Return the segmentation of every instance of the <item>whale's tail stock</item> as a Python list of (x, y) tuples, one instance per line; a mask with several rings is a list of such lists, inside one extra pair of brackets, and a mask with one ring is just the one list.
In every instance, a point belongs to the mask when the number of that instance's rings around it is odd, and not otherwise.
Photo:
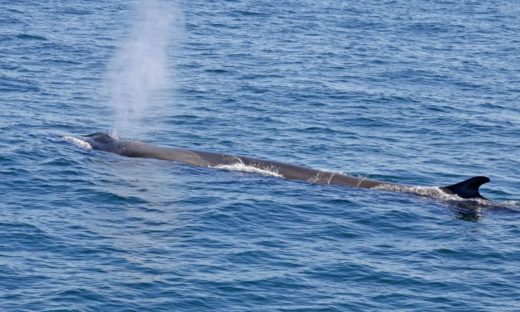
[(479, 187), (484, 184), (490, 181), (489, 177), (481, 176), (476, 176), (461, 182), (448, 186), (440, 188), (447, 192), (452, 193), (462, 198), (467, 199), (477, 198), (480, 199), (485, 199), (479, 192)]

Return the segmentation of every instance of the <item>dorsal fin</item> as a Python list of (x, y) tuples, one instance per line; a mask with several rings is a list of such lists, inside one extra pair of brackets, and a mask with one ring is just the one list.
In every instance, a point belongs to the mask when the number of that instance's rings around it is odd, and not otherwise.
[(486, 199), (480, 195), (479, 191), (479, 187), (484, 184), (490, 181), (489, 177), (481, 176), (476, 176), (459, 183), (444, 187), (441, 188), (459, 196), (459, 197), (467, 199), (473, 198), (477, 198)]

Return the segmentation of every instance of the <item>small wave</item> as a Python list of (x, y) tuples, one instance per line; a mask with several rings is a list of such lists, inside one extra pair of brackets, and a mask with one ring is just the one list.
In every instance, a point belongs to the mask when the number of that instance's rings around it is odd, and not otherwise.
[(272, 176), (282, 178), (284, 177), (281, 175), (275, 170), (267, 168), (260, 168), (246, 165), (241, 162), (239, 162), (234, 164), (228, 165), (221, 165), (213, 166), (212, 168), (229, 170), (253, 173), (258, 173), (263, 175)]
[(84, 149), (91, 150), (92, 148), (92, 147), (88, 142), (78, 139), (74, 137), (68, 136), (64, 136), (62, 139), (66, 141)]
[(23, 33), (25, 34), (20, 34), (16, 36), (18, 39), (31, 40), (47, 41), (48, 39), (46, 37), (38, 35), (27, 34)]

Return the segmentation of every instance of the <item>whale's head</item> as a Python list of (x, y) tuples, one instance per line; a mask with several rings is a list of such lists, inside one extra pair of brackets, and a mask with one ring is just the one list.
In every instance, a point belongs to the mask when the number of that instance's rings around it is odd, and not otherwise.
[(93, 149), (100, 150), (108, 152), (117, 153), (121, 150), (121, 144), (118, 139), (114, 138), (106, 133), (98, 132), (89, 135), (83, 136), (83, 139), (90, 144)]

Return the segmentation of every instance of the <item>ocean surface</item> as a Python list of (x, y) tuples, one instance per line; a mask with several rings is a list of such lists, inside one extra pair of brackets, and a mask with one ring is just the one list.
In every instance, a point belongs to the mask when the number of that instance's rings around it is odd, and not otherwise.
[[(187, 0), (161, 5), (173, 23), (142, 37), (146, 48), (164, 48), (165, 54), (141, 55), (130, 47), (140, 29), (165, 20), (156, 12), (143, 23), (139, 15), (151, 2), (37, 0), (0, 2), (0, 311), (520, 311), (520, 212), (520, 114), (520, 5), (518, 1), (309, 1)], [(113, 132), (117, 109), (112, 92), (115, 83), (142, 77), (139, 71), (118, 71), (127, 75), (111, 75), (115, 65), (149, 69), (150, 77), (162, 69), (169, 83), (150, 86), (142, 99), (131, 94), (144, 80), (125, 89), (117, 103), (138, 103), (133, 120), (120, 128), (116, 135), (160, 145), (251, 156), (403, 184), (445, 186), (480, 174), (493, 180), (481, 188), (482, 195), (509, 208), (465, 207), (453, 202), (402, 193), (313, 184), (282, 179), (256, 173), (193, 167), (165, 161), (127, 158), (76, 146), (63, 137), (103, 131)], [(116, 61), (124, 49), (134, 57), (133, 63)], [(149, 59), (158, 61), (159, 67), (147, 66)]]

